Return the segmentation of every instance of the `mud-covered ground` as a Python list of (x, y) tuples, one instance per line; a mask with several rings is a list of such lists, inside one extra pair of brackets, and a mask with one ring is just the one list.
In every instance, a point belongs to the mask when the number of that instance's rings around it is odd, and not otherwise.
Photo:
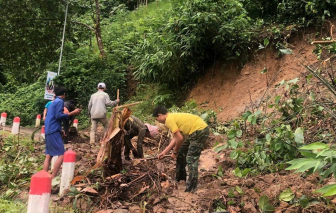
[[(168, 157), (162, 160), (155, 159), (143, 160), (134, 159), (130, 161), (123, 160), (123, 169), (121, 173), (108, 177), (104, 176), (103, 168), (92, 169), (86, 177), (74, 185), (81, 195), (88, 196), (79, 196), (75, 204), (81, 213), (90, 211), (102, 213), (115, 212), (129, 213), (146, 212), (164, 213), (183, 212), (214, 212), (218, 206), (223, 206), (230, 213), (241, 212), (262, 212), (258, 205), (259, 198), (265, 194), (269, 199), (269, 204), (275, 207), (275, 212), (289, 213), (294, 212), (335, 212), (333, 196), (328, 199), (322, 198), (314, 191), (322, 186), (319, 182), (319, 176), (313, 175), (306, 177), (284, 170), (270, 174), (260, 174), (256, 176), (243, 178), (235, 177), (232, 171), (235, 169), (235, 162), (230, 159), (230, 151), (228, 150), (217, 153), (213, 151), (212, 147), (215, 142), (220, 140), (219, 136), (211, 135), (207, 143), (206, 148), (202, 153), (199, 166), (199, 183), (198, 190), (194, 193), (185, 193), (185, 181), (177, 183), (174, 179), (174, 174), (175, 161)], [(74, 138), (66, 147), (74, 150), (77, 154), (77, 159), (75, 176), (83, 175), (95, 165), (99, 146), (89, 147), (88, 133), (84, 131)], [(59, 206), (74, 205), (74, 196), (70, 196), (71, 193), (61, 197), (52, 195), (54, 205)], [(158, 154), (158, 143), (150, 141), (144, 144), (145, 157), (150, 158)], [(280, 193), (289, 188), (294, 192), (295, 198), (289, 202), (280, 201), (279, 197)], [(223, 175), (218, 175), (219, 166), (223, 167)], [(328, 178), (322, 184), (330, 183), (334, 179)], [(160, 151), (163, 148), (161, 143)]]

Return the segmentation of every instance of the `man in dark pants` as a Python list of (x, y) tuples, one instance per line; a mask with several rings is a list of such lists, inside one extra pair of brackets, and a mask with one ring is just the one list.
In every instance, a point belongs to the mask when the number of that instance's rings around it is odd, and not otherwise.
[[(145, 124), (138, 118), (134, 116), (130, 116), (130, 117), (125, 124), (124, 128), (126, 131), (125, 138), (124, 136), (125, 148), (124, 155), (126, 160), (130, 160), (129, 153), (130, 155), (130, 151), (132, 151), (134, 157), (137, 158), (144, 158), (142, 145), (143, 143), (144, 137), (154, 137), (158, 132), (158, 130), (156, 126), (148, 125), (150, 124)], [(137, 150), (134, 149), (131, 140), (134, 136), (138, 136), (137, 146)]]
[[(68, 118), (63, 120), (63, 129), (64, 133), (63, 142), (65, 144), (67, 144), (69, 139), (69, 131), (71, 123), (72, 123), (75, 116), (69, 116)], [(71, 100), (64, 102), (64, 113), (69, 113), (75, 110), (75, 104), (76, 104), (74, 100)]]
[[(157, 106), (153, 111), (153, 115), (156, 119), (158, 121), (163, 124), (170, 129), (173, 134), (173, 138), (168, 146), (158, 156), (159, 160), (165, 155), (173, 148), (172, 158), (176, 159), (176, 177), (177, 181), (186, 180), (187, 175), (185, 167), (188, 166), (188, 178), (186, 184), (186, 188), (185, 192), (191, 192), (196, 191), (198, 182), (198, 165), (199, 159), (205, 143), (209, 135), (209, 128), (207, 124), (198, 116), (188, 113), (169, 113), (166, 108), (162, 106)], [(187, 135), (184, 139), (183, 135)]]

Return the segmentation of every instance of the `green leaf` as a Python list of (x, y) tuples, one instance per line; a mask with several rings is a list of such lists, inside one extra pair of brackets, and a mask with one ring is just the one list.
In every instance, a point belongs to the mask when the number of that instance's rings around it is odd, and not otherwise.
[(310, 144), (309, 145), (298, 148), (301, 150), (309, 150), (324, 149), (328, 148), (330, 147), (326, 144), (318, 142)]
[(253, 125), (256, 124), (256, 120), (257, 120), (256, 116), (253, 114), (252, 114), (248, 117), (248, 121)]
[(301, 172), (301, 173), (306, 171), (307, 170), (308, 170), (315, 167), (317, 163), (321, 162), (318, 160), (313, 160), (313, 161), (309, 163), (304, 165), (301, 167), (296, 171), (294, 172), (296, 173)]
[(241, 137), (242, 135), (242, 130), (238, 130), (236, 133), (236, 137)]
[(230, 154), (230, 158), (232, 159), (236, 159), (238, 157), (238, 153), (236, 151), (232, 151)]
[(206, 112), (204, 113), (199, 117), (203, 119), (201, 120), (205, 120), (208, 116), (208, 113)]
[(287, 82), (289, 84), (296, 84), (299, 80), (299, 78), (294, 78), (296, 79), (293, 79)]
[(73, 186), (70, 186), (69, 192), (68, 195), (71, 196), (75, 197), (76, 195), (80, 194), (78, 190)]
[(243, 195), (241, 194), (244, 194), (243, 190), (238, 186), (236, 186), (236, 190), (239, 194)]
[(266, 134), (266, 137), (265, 137), (268, 142), (271, 141), (272, 137), (271, 139), (271, 133)]
[(249, 111), (245, 112), (242, 116), (243, 120), (247, 120), (248, 118), (252, 113)]
[(263, 196), (262, 196), (259, 198), (258, 205), (260, 209), (262, 209), (268, 204), (269, 200), (267, 196), (265, 195)]
[(235, 137), (236, 135), (236, 130), (232, 130), (227, 134), (229, 135), (227, 135), (229, 139), (231, 139)]
[(233, 174), (238, 177), (242, 177), (243, 176), (241, 170), (237, 167), (236, 169), (232, 171)]
[(76, 210), (77, 208), (77, 198), (79, 197), (76, 196), (73, 202), (73, 209)]
[(217, 147), (219, 145), (219, 141), (215, 141), (217, 142), (213, 145), (213, 148)]
[(333, 163), (335, 164), (331, 164), (333, 165), (321, 174), (322, 176), (322, 177), (321, 181), (328, 177), (330, 174), (335, 172), (336, 170), (336, 163)]
[(217, 171), (218, 176), (223, 177), (223, 169), (220, 165), (218, 168), (218, 173)]
[(263, 212), (267, 213), (274, 212), (275, 209), (272, 205), (268, 204), (263, 208)]
[(243, 178), (244, 177), (253, 170), (249, 168), (247, 168), (243, 170), (242, 173)]
[(291, 201), (295, 196), (295, 195), (290, 188), (289, 188), (285, 190), (280, 194), (279, 199), (280, 200), (287, 202)]
[(331, 196), (336, 194), (336, 184), (333, 184), (329, 185), (318, 190), (316, 192), (320, 193), (324, 193), (323, 196)]
[(238, 145), (238, 144), (235, 139), (235, 138), (232, 139), (227, 142), (230, 144), (233, 149), (236, 149)]
[(281, 98), (282, 97), (278, 95), (278, 96), (275, 97), (275, 104), (279, 104), (279, 102)]
[(304, 141), (303, 129), (301, 127), (296, 129), (294, 135), (296, 144), (297, 143), (303, 143)]
[(226, 148), (228, 146), (226, 145), (220, 145), (222, 146), (218, 146), (213, 150), (216, 152), (220, 152)]
[(336, 187), (336, 184), (331, 184), (326, 186), (325, 186), (315, 191), (317, 193), (322, 193), (323, 194), (327, 192), (331, 189), (335, 187)]
[(275, 150), (278, 151), (282, 148), (282, 143), (276, 143), (275, 146)]
[(316, 158), (316, 154), (311, 152), (312, 151), (300, 151), (300, 152), (304, 157), (309, 158)]
[(269, 41), (266, 37), (264, 40), (264, 46), (267, 47), (269, 43)]
[(279, 51), (283, 54), (287, 55), (292, 54), (293, 51), (291, 49), (287, 48), (285, 49), (279, 49)]

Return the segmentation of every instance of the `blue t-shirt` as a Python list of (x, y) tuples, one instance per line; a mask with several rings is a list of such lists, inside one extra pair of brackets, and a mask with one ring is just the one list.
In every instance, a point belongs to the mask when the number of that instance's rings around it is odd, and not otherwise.
[(56, 97), (56, 99), (52, 102), (48, 108), (48, 110), (45, 122), (45, 134), (51, 134), (58, 131), (61, 132), (62, 130), (61, 124), (63, 119), (67, 119), (68, 118), (68, 114), (64, 114), (63, 112), (64, 108), (64, 102), (62, 98)]
[(53, 101), (49, 101), (45, 106), (45, 108), (48, 108)]

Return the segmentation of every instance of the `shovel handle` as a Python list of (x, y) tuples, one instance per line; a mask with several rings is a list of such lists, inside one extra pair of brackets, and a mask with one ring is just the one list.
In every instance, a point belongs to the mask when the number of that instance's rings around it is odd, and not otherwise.
[[(117, 99), (119, 99), (119, 89), (117, 89)], [(117, 105), (118, 107), (118, 104)]]

